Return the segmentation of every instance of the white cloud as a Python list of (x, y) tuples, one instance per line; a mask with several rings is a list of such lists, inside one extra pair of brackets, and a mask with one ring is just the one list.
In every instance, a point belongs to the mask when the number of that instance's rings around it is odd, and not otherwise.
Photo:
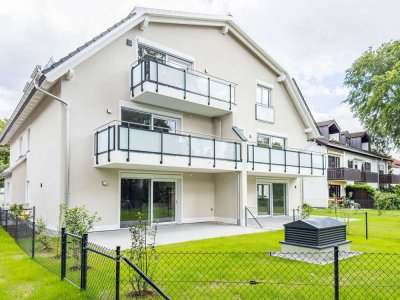
[(350, 132), (354, 132), (364, 130), (359, 120), (355, 118), (350, 110), (349, 106), (345, 104), (341, 104), (330, 111), (325, 113), (319, 112), (313, 112), (314, 117), (317, 122), (327, 120), (335, 119), (342, 130), (347, 130)]
[(333, 88), (330, 88), (325, 85), (312, 83), (308, 81), (304, 80), (299, 80), (298, 82), (301, 87), (302, 92), (306, 97), (309, 96), (314, 97), (318, 96), (339, 97), (344, 99), (348, 94), (348, 89), (345, 87), (341, 86), (337, 86)]

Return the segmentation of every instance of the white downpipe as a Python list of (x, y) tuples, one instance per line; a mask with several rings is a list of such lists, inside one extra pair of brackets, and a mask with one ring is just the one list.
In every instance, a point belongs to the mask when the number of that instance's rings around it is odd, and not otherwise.
[(43, 89), (39, 87), (37, 83), (35, 82), (34, 86), (37, 91), (39, 91), (55, 100), (65, 105), (66, 109), (66, 162), (66, 166), (65, 183), (66, 187), (65, 196), (65, 204), (67, 209), (69, 207), (70, 191), (70, 104), (67, 102)]

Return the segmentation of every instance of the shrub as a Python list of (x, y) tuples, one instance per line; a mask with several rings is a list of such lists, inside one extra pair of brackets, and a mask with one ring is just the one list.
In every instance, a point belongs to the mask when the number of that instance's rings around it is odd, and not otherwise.
[(31, 216), (30, 212), (24, 209), (22, 204), (12, 204), (10, 207), (9, 212), (10, 210), (10, 215), (14, 218), (18, 217), (20, 219), (24, 220), (28, 220)]
[(51, 238), (46, 231), (47, 224), (46, 223), (42, 218), (38, 218), (36, 222), (37, 241), (41, 246), (43, 251), (49, 252), (49, 251), (53, 250), (53, 247), (51, 245)]
[(396, 208), (395, 204), (398, 200), (397, 195), (394, 193), (376, 192), (375, 199), (374, 197), (375, 207), (376, 207), (378, 211), (378, 215), (380, 215), (386, 210), (394, 209)]
[[(157, 224), (152, 227), (148, 227), (146, 221), (142, 219), (142, 213), (137, 213), (137, 224), (129, 228), (131, 236), (130, 260), (146, 273), (147, 277), (152, 277), (155, 271), (156, 266), (157, 254), (155, 246), (155, 242), (157, 231)], [(129, 270), (129, 280), (132, 290), (127, 296), (132, 298), (145, 297), (153, 294), (153, 291), (149, 288), (149, 284), (133, 270)]]
[(312, 206), (306, 203), (304, 203), (300, 206), (298, 206), (297, 211), (301, 219), (307, 219), (309, 218), (311, 213), (313, 209)]

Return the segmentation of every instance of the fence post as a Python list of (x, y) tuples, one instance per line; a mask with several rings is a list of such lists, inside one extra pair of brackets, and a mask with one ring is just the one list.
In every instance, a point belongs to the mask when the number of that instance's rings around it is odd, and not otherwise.
[(33, 206), (32, 217), (32, 252), (31, 250), (32, 258), (36, 257), (35, 256), (35, 226), (36, 228), (35, 223), (35, 206)]
[(366, 210), (365, 215), (365, 227), (366, 239), (368, 239), (368, 213)]
[(120, 246), (117, 246), (116, 249), (116, 280), (115, 285), (116, 283), (115, 292), (115, 299), (118, 300), (120, 299)]
[(18, 217), (16, 214), (15, 219), (15, 239), (18, 243)]
[(87, 284), (87, 244), (88, 234), (86, 233), (82, 235), (81, 246), (81, 290), (86, 290)]
[(339, 250), (338, 246), (334, 246), (334, 293), (335, 297), (334, 298), (335, 300), (339, 300)]
[(63, 228), (61, 230), (61, 279), (63, 280), (66, 276), (66, 263), (67, 239), (66, 230), (67, 229)]
[(5, 225), (5, 229), (8, 233), (8, 210), (6, 210), (6, 216)]

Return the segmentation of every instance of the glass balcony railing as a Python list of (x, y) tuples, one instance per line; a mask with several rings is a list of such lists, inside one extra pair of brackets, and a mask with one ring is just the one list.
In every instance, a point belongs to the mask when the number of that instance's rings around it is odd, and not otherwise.
[(235, 162), (235, 168), (237, 167), (237, 163), (241, 161), (241, 142), (229, 141), (223, 139), (206, 137), (194, 134), (179, 132), (168, 132), (166, 128), (157, 127), (153, 126), (146, 129), (143, 124), (114, 121), (95, 132), (94, 143), (94, 154), (96, 158), (96, 165), (99, 161), (99, 155), (107, 154), (109, 163), (111, 160), (111, 152), (116, 151), (122, 151), (126, 152), (126, 160), (129, 162), (133, 153), (147, 153), (160, 155), (160, 162), (162, 165), (164, 156), (179, 156), (188, 158), (188, 163), (190, 166), (192, 158), (201, 158), (215, 161), (212, 167), (216, 167), (216, 160), (222, 160)]
[(271, 171), (273, 166), (280, 166), (284, 167), (284, 172), (286, 172), (288, 168), (297, 168), (299, 175), (303, 169), (309, 169), (312, 175), (314, 170), (321, 170), (323, 175), (325, 171), (325, 155), (321, 153), (285, 148), (263, 147), (252, 145), (248, 145), (247, 151), (248, 163), (252, 164), (252, 170), (254, 170), (256, 164), (261, 164), (269, 166), (269, 171)]
[(212, 100), (227, 102), (230, 110), (235, 103), (235, 88), (236, 84), (190, 69), (189, 70), (180, 68), (163, 62), (151, 56), (146, 56), (131, 67), (131, 89), (132, 97), (134, 97), (136, 88), (141, 87), (141, 91), (143, 92), (143, 84), (146, 82), (150, 82), (156, 84), (156, 91), (158, 92), (159, 85), (182, 91), (183, 98), (187, 99), (191, 94), (204, 97), (208, 99), (208, 105), (210, 105)]

